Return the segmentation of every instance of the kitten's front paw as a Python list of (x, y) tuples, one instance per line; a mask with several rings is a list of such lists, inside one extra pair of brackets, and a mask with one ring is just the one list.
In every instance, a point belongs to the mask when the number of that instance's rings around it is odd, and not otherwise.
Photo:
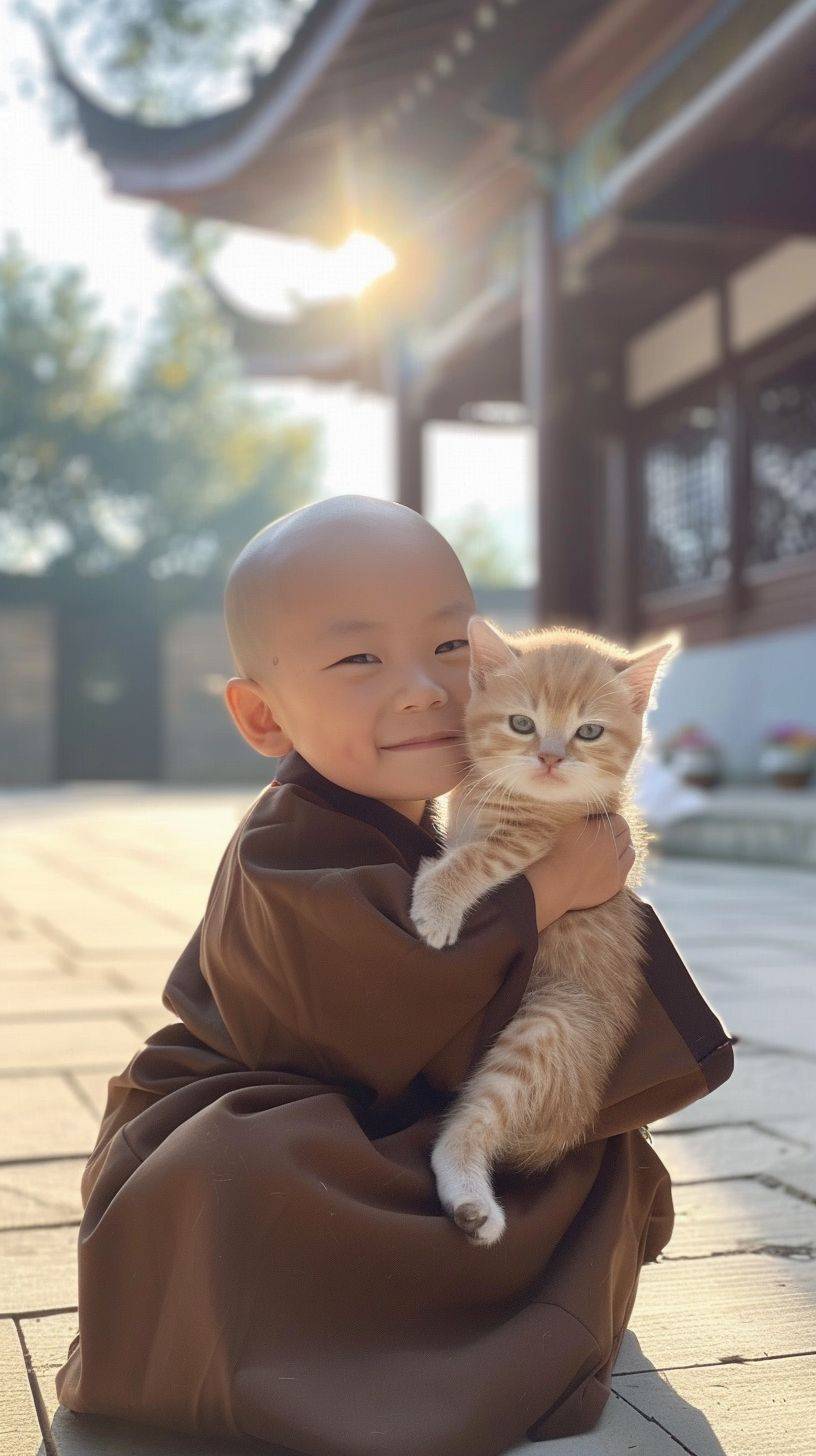
[(464, 913), (446, 887), (444, 875), (440, 875), (438, 863), (433, 858), (422, 861), (415, 880), (410, 911), (413, 922), (422, 939), (432, 947), (439, 948), (455, 942), (458, 937)]

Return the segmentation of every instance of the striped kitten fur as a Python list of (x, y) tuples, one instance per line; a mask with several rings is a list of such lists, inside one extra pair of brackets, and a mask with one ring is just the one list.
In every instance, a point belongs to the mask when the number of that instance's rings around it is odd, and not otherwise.
[[(470, 697), (464, 713), (463, 752), (466, 775), (448, 797), (447, 841), (441, 857), (422, 860), (414, 882), (411, 915), (420, 937), (437, 948), (456, 941), (466, 911), (484, 894), (549, 852), (566, 823), (589, 815), (622, 813), (630, 825), (636, 857), (627, 885), (641, 882), (648, 838), (627, 781), (644, 734), (643, 719), (660, 664), (681, 645), (677, 634), (636, 653), (576, 628), (537, 629), (512, 635), (502, 634), (480, 616), (469, 619)], [(431, 1161), (442, 1206), (476, 1245), (492, 1245), (502, 1236), (506, 1220), (492, 1189), (491, 1167), (500, 1160), (524, 1171), (543, 1170), (591, 1133), (609, 1074), (635, 1018), (642, 958), (640, 901), (626, 887), (598, 907), (567, 912), (540, 934), (538, 952), (521, 1005), (443, 1114)], [(585, 826), (588, 836), (603, 826), (601, 817)]]

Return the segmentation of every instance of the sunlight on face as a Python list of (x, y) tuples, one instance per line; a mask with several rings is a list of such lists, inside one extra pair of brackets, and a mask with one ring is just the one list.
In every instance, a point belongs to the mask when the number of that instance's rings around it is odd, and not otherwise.
[[(310, 592), (298, 591), (288, 622), (281, 706), (286, 729), (304, 757), (323, 774), (345, 787), (386, 800), (425, 800), (448, 792), (461, 778), (463, 710), (469, 695), (468, 621), (474, 610), (473, 598), (458, 562), (448, 547), (404, 554), (393, 549), (382, 563), (368, 553), (354, 561), (347, 545), (341, 557), (328, 553)], [(445, 740), (425, 746), (408, 746), (409, 740), (439, 737)]]

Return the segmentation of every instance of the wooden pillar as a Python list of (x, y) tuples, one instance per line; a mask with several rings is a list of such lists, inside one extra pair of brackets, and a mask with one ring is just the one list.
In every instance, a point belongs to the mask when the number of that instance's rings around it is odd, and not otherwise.
[(399, 335), (392, 343), (388, 370), (395, 411), (396, 500), (419, 513), (424, 514), (423, 441), (424, 413), (416, 402), (409, 349), (404, 338)]
[(719, 290), (719, 322), (721, 353), (723, 368), (719, 383), (718, 402), (726, 448), (726, 474), (728, 485), (728, 518), (730, 535), (729, 566), (725, 600), (725, 626), (728, 637), (737, 635), (739, 618), (745, 606), (744, 567), (748, 545), (750, 506), (750, 466), (746, 392), (738, 370), (731, 343), (730, 305), (727, 283), (722, 279)]
[(604, 626), (606, 634), (628, 646), (632, 642), (637, 627), (636, 576), (636, 514), (634, 508), (631, 449), (623, 430), (604, 439), (604, 534), (601, 570), (603, 574), (602, 606)]
[(554, 200), (550, 191), (543, 189), (529, 205), (525, 223), (522, 317), (522, 376), (525, 405), (535, 430), (534, 481), (537, 501), (538, 577), (535, 615), (540, 623), (581, 623), (593, 617), (595, 566), (588, 495), (588, 470), (578, 462), (576, 446), (581, 423), (575, 416), (576, 376), (570, 377), (570, 362), (559, 287), (559, 266), (554, 230)]
[(601, 442), (601, 505), (602, 525), (599, 556), (599, 583), (598, 604), (603, 633), (627, 645), (632, 644), (638, 628), (638, 586), (640, 539), (640, 484), (637, 476), (638, 458), (627, 400), (625, 372), (625, 347), (619, 339), (610, 350), (609, 385), (603, 410), (598, 411)]

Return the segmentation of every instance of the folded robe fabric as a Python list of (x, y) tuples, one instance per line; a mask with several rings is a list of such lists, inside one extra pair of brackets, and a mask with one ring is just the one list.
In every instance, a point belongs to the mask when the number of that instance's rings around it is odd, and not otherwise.
[(213, 1437), (246, 1435), (306, 1456), (493, 1456), (526, 1439), (541, 1441), (592, 1429), (609, 1397), (611, 1370), (634, 1302), (642, 1262), (655, 1259), (670, 1238), (674, 1219), (669, 1174), (640, 1128), (712, 1092), (734, 1069), (731, 1039), (699, 990), (652, 907), (644, 901), (650, 934), (637, 1023), (613, 1071), (592, 1137), (545, 1173), (525, 1174), (498, 1165), (493, 1181), (508, 1221), (501, 1241), (475, 1248), (441, 1209), (429, 1160), (442, 1110), (521, 1002), (538, 941), (532, 888), (522, 874), (490, 892), (469, 911), (457, 944), (436, 950), (419, 940), (409, 914), (413, 876), (422, 857), (441, 853), (445, 838), (430, 802), (419, 826), (390, 806), (332, 784), (293, 750), (248, 810), (221, 858), (202, 920), (168, 978), (162, 1004), (179, 1019), (157, 1031), (109, 1086), (105, 1116), (82, 1179), (78, 1330), (56, 1379), (57, 1396), (66, 1407)]

